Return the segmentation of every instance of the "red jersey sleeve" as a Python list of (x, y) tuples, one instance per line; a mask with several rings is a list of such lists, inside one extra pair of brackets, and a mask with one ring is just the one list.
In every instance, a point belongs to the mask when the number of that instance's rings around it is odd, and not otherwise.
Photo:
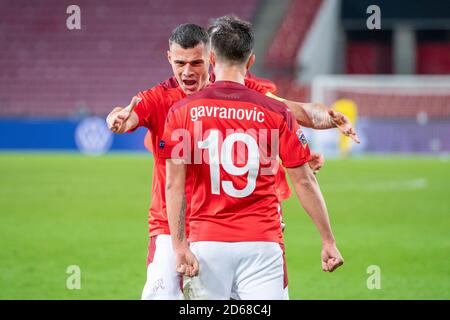
[(284, 166), (278, 166), (278, 168), (277, 172), (275, 176), (276, 190), (278, 201), (281, 202), (289, 198), (292, 194), (288, 183), (286, 177), (285, 171), (283, 167)]
[(271, 81), (267, 79), (262, 78), (258, 78), (248, 73), (245, 79), (245, 86), (250, 89), (254, 90), (261, 93), (265, 95), (268, 93), (276, 94), (277, 88), (275, 84)]
[(135, 129), (138, 127), (145, 127), (149, 129), (152, 127), (152, 119), (154, 115), (157, 110), (159, 105), (161, 105), (162, 93), (161, 94), (162, 89), (160, 85), (158, 85), (148, 90), (139, 92), (137, 96), (142, 99), (136, 106), (134, 109), (137, 115), (139, 120), (138, 125)]
[(279, 135), (279, 155), (282, 161), (284, 167), (288, 168), (301, 166), (311, 160), (309, 147), (305, 136), (296, 121), (290, 121), (292, 128), (289, 128), (288, 123), (285, 121), (282, 122)]
[(186, 127), (185, 120), (186, 107), (182, 108), (172, 108), (167, 116), (163, 135), (159, 145), (159, 156), (166, 159), (170, 158), (175, 159), (183, 159), (188, 162), (190, 161), (192, 147), (191, 136)]
[(144, 139), (144, 145), (147, 150), (152, 153), (154, 153), (153, 147), (152, 144), (152, 136), (150, 131), (147, 131), (146, 135)]
[(267, 88), (259, 83), (259, 82), (251, 78), (245, 78), (245, 86), (249, 89), (254, 90), (260, 93), (265, 95), (266, 94), (269, 92), (268, 88)]

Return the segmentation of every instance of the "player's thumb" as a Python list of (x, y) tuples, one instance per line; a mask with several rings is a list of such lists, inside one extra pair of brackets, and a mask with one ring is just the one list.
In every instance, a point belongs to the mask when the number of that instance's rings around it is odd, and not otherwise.
[(334, 118), (335, 116), (336, 118), (336, 114), (333, 109), (329, 109), (328, 112), (329, 115)]

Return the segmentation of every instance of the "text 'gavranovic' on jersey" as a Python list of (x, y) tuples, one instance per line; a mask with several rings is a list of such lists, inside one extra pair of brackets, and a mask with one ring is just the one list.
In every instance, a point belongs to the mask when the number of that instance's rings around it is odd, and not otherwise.
[(256, 107), (252, 109), (245, 108), (241, 108), (212, 106), (200, 106), (196, 107), (192, 107), (190, 110), (190, 117), (192, 121), (196, 121), (203, 117), (212, 117), (221, 119), (236, 120), (240, 120), (255, 121), (263, 123), (265, 119), (265, 115), (263, 111), (258, 111)]

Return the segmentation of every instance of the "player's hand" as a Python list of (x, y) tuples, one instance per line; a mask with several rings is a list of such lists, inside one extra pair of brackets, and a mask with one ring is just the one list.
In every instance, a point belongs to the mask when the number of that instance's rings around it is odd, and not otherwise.
[(308, 163), (310, 167), (314, 174), (318, 173), (319, 169), (320, 170), (324, 163), (324, 159), (323, 155), (319, 153), (311, 152), (311, 159)]
[(343, 265), (344, 261), (343, 257), (342, 256), (334, 243), (330, 244), (325, 244), (324, 242), (322, 249), (321, 255), (322, 265), (322, 270), (326, 272), (332, 272), (342, 265)]
[(142, 99), (137, 97), (138, 96), (134, 96), (131, 101), (130, 104), (118, 111), (111, 113), (107, 118), (107, 124), (109, 129), (113, 132), (117, 133), (121, 133), (125, 131), (126, 122), (130, 117), (132, 112), (136, 106)]
[(340, 131), (342, 134), (349, 137), (357, 143), (359, 144), (360, 142), (359, 138), (350, 121), (345, 115), (339, 112), (333, 111), (335, 110), (330, 109), (328, 112), (333, 121), (336, 126)]
[(182, 275), (186, 276), (191, 277), (197, 276), (199, 271), (199, 264), (197, 259), (190, 249), (188, 249), (190, 248), (175, 252), (176, 260), (176, 271)]

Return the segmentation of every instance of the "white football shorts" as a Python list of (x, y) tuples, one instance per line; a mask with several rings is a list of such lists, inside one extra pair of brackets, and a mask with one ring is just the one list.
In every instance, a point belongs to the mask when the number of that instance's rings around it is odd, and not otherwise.
[(147, 269), (147, 279), (142, 294), (142, 300), (180, 300), (184, 299), (181, 287), (182, 281), (180, 274), (176, 272), (176, 264), (170, 235), (160, 234), (151, 239), (149, 254), (149, 263)]
[(191, 249), (199, 261), (199, 274), (196, 278), (184, 278), (184, 295), (189, 299), (205, 299), (227, 300), (231, 298), (241, 300), (284, 300), (288, 298), (285, 283), (285, 275), (283, 251), (279, 243), (273, 242), (232, 242), (198, 241), (190, 244)]

